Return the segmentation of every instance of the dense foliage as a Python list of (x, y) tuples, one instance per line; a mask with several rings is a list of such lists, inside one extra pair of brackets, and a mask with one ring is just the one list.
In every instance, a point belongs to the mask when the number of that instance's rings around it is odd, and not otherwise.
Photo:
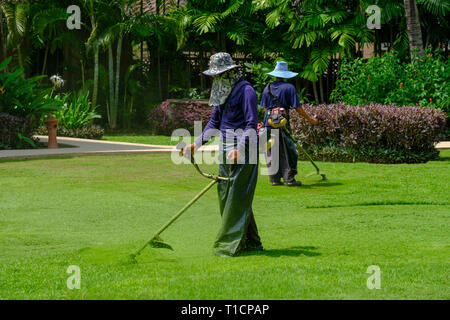
[(5, 68), (10, 64), (12, 58), (9, 58), (0, 64), (0, 149), (8, 149), (36, 147), (36, 141), (33, 140), (33, 134), (39, 125), (39, 119), (42, 115), (57, 110), (61, 106), (60, 102), (50, 97), (50, 88), (43, 88), (39, 82), (43, 77), (23, 78), (23, 69), (18, 69), (13, 72), (5, 72)]
[(425, 55), (419, 56), (415, 54), (411, 62), (402, 62), (395, 53), (387, 53), (380, 57), (371, 57), (366, 62), (361, 59), (350, 59), (344, 56), (335, 89), (331, 95), (335, 102), (340, 101), (345, 104), (360, 105), (370, 102), (385, 104), (404, 105), (415, 105), (435, 107), (450, 114), (450, 71), (448, 59), (442, 59), (442, 51), (438, 48), (434, 50), (428, 46)]
[(35, 131), (39, 124), (38, 119), (34, 118), (30, 116), (22, 117), (16, 116), (6, 113), (0, 113), (0, 150), (5, 149), (14, 149), (19, 148), (23, 149), (28, 148), (32, 148), (36, 147), (37, 143), (36, 139), (32, 137)]
[(194, 121), (202, 121), (203, 128), (211, 117), (212, 112), (212, 108), (207, 104), (194, 100), (183, 103), (183, 102), (174, 103), (167, 100), (152, 110), (148, 116), (148, 120), (151, 128), (155, 134), (171, 135), (174, 130), (180, 128), (186, 129), (193, 134), (194, 130)]
[[(60, 74), (67, 82), (67, 90), (90, 90), (92, 106), (97, 106), (103, 122), (111, 128), (130, 127), (142, 124), (150, 108), (169, 98), (182, 97), (200, 98), (209, 87), (207, 77), (198, 74), (206, 68), (210, 53), (225, 51), (234, 54), (240, 64), (267, 61), (271, 66), (278, 57), (287, 60), (292, 68), (300, 73), (297, 88), (305, 88), (307, 94), (317, 103), (327, 101), (334, 84), (332, 59), (345, 52), (346, 56), (354, 58), (361, 56), (364, 44), (373, 45), (375, 55), (380, 55), (384, 49), (396, 49), (402, 61), (409, 59), (409, 42), (407, 24), (411, 19), (404, 7), (404, 0), (361, 1), (309, 0), (294, 1), (288, 0), (211, 0), (165, 1), (135, 0), (23, 0), (23, 1), (0, 1), (0, 60), (12, 55), (14, 68), (23, 68), (26, 77), (41, 74)], [(448, 21), (449, 1), (416, 0), (424, 45), (448, 43), (449, 25)], [(366, 27), (369, 6), (374, 4), (381, 8), (381, 30), (372, 30)], [(69, 30), (65, 24), (70, 16), (66, 9), (74, 4), (81, 8), (81, 30)]]
[[(13, 72), (4, 72), (0, 73), (0, 112), (4, 112), (13, 115), (23, 117), (29, 116), (38, 117), (44, 113), (57, 110), (61, 105), (59, 102), (49, 96), (51, 88), (42, 88), (38, 82), (44, 77), (40, 76), (27, 79), (23, 77), (23, 69), (18, 69)], [(9, 58), (0, 64), (0, 72), (4, 70), (12, 60)]]
[(364, 161), (380, 163), (399, 163), (403, 162), (412, 163), (424, 162), (438, 158), (438, 152), (434, 147), (435, 143), (439, 141), (445, 136), (446, 114), (433, 108), (411, 107), (405, 106), (399, 107), (376, 104), (371, 104), (367, 106), (351, 106), (339, 104), (335, 105), (304, 106), (306, 111), (316, 115), (320, 120), (319, 125), (311, 126), (306, 120), (295, 113), (291, 113), (291, 122), (294, 135), (302, 144), (316, 159), (332, 161)]
[(91, 126), (94, 119), (102, 118), (101, 116), (95, 112), (95, 108), (91, 104), (88, 91), (82, 91), (78, 92), (74, 92), (69, 94), (64, 94), (55, 96), (55, 99), (61, 102), (62, 107), (52, 115), (59, 120), (58, 126), (68, 129), (76, 129)]

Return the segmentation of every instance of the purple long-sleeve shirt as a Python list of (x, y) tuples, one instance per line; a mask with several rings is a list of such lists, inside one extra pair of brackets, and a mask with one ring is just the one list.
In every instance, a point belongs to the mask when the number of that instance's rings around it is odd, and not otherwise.
[(243, 133), (241, 134), (232, 135), (237, 139), (237, 150), (242, 152), (249, 140), (253, 138), (256, 139), (257, 119), (257, 96), (252, 86), (246, 80), (241, 80), (236, 85), (231, 93), (229, 105), (224, 113), (224, 105), (215, 106), (211, 118), (200, 136), (196, 139), (195, 144), (199, 147), (210, 140), (213, 134), (212, 129), (220, 130), (222, 139), (227, 138), (227, 130), (233, 130), (242, 129)]

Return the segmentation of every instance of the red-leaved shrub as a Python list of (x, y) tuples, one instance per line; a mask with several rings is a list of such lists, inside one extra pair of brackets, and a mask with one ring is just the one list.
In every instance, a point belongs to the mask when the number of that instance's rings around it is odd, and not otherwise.
[(310, 125), (308, 121), (295, 112), (291, 112), (291, 124), (294, 135), (303, 146), (314, 154), (315, 158), (329, 160), (352, 161), (364, 161), (386, 163), (409, 162), (422, 162), (437, 158), (438, 154), (433, 145), (445, 137), (445, 125), (447, 118), (445, 113), (433, 108), (413, 107), (406, 106), (400, 107), (389, 106), (378, 104), (371, 104), (367, 106), (351, 106), (338, 104), (314, 106), (310, 105), (303, 105), (305, 111), (316, 116), (320, 120), (319, 125), (315, 126)]
[(202, 128), (206, 125), (211, 116), (213, 108), (197, 100), (192, 100), (184, 101), (180, 100), (175, 102), (169, 100), (164, 102), (152, 110), (151, 111), (148, 117), (149, 122), (152, 129), (155, 133), (165, 135), (171, 135), (175, 129), (182, 128), (189, 130), (193, 135), (194, 127), (194, 121), (202, 121)]

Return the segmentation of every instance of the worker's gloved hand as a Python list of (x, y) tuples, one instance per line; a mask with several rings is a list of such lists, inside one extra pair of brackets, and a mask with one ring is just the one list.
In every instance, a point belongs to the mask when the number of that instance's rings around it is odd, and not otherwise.
[(233, 164), (237, 163), (238, 160), (240, 156), (240, 152), (236, 149), (229, 151), (227, 155), (227, 160), (228, 158), (229, 163)]
[(194, 143), (192, 143), (184, 148), (183, 152), (183, 156), (184, 156), (188, 159), (190, 159), (192, 155), (193, 156), (197, 149), (197, 145)]

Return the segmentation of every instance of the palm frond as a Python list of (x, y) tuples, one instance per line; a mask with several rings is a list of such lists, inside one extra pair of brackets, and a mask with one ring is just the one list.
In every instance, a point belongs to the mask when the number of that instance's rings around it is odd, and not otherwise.
[(220, 21), (221, 13), (212, 13), (208, 14), (202, 15), (194, 20), (193, 24), (199, 33), (200, 34), (202, 34), (215, 31), (216, 24)]
[(438, 17), (440, 15), (445, 17), (450, 9), (450, 2), (447, 0), (418, 0), (416, 4), (422, 5), (430, 12)]
[(316, 73), (316, 71), (315, 73), (311, 64), (309, 64), (299, 73), (300, 77), (301, 77), (309, 81), (315, 82), (318, 81), (318, 77)]

